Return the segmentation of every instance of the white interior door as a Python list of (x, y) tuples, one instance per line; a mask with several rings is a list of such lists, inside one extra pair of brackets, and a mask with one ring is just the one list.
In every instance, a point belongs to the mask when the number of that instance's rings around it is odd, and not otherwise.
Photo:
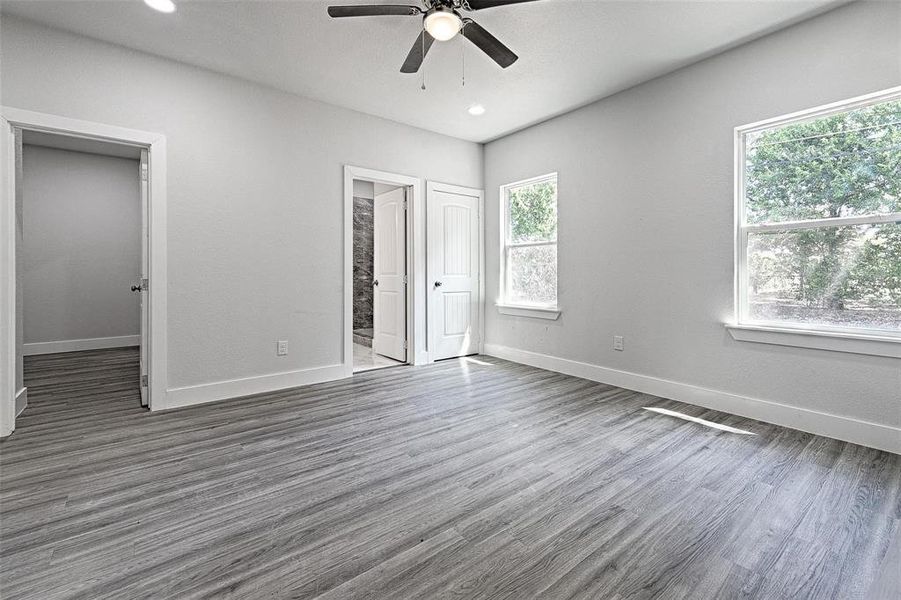
[(427, 235), (428, 251), (428, 304), (431, 359), (436, 360), (478, 353), (480, 338), (480, 249), (479, 218), (480, 192), (476, 190), (468, 191), (464, 188), (454, 188), (451, 192), (436, 186), (430, 190), (427, 209), (428, 221)]
[(142, 246), (141, 259), (141, 271), (137, 285), (140, 302), (140, 393), (142, 406), (148, 406), (148, 325), (149, 321), (148, 300), (149, 254), (148, 222), (149, 218), (148, 210), (149, 206), (148, 157), (148, 151), (145, 149), (141, 151), (140, 172), (141, 196), (141, 242)]
[(406, 362), (406, 281), (405, 206), (406, 188), (398, 188), (374, 196), (374, 279), (373, 283), (374, 313), (373, 349), (375, 353)]

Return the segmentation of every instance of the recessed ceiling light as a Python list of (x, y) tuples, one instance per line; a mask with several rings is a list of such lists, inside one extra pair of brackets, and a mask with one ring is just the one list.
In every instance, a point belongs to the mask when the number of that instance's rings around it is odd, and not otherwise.
[(176, 7), (172, 0), (144, 0), (145, 4), (154, 9), (160, 12), (167, 13), (171, 13), (175, 11)]
[(484, 114), (486, 110), (484, 106), (480, 104), (474, 104), (468, 108), (468, 114), (475, 116), (479, 116)]

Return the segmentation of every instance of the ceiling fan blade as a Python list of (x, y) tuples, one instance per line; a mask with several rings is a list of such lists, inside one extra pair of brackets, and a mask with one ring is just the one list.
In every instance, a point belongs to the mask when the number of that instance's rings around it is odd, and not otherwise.
[(419, 69), (425, 57), (435, 40), (429, 33), (424, 30), (417, 37), (409, 53), (400, 70), (403, 73), (416, 73)]
[(517, 60), (518, 56), (485, 29), (470, 19), (464, 19), (463, 35), (491, 58), (503, 68), (507, 68)]
[(419, 7), (402, 5), (352, 5), (348, 6), (329, 6), (327, 10), (329, 15), (334, 18), (345, 17), (384, 16), (416, 16), (421, 15), (423, 11)]
[(468, 0), (463, 2), (461, 8), (468, 10), (474, 11), (508, 5), (536, 1), (534, 0)]

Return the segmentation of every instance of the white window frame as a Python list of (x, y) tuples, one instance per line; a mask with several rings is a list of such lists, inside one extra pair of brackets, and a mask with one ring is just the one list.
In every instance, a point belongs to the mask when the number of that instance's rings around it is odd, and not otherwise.
[(507, 301), (507, 291), (509, 287), (509, 274), (507, 269), (508, 253), (511, 248), (546, 246), (558, 246), (559, 238), (559, 226), (557, 239), (553, 241), (511, 243), (509, 234), (510, 230), (508, 203), (508, 189), (520, 187), (554, 179), (555, 184), (559, 183), (557, 171), (542, 175), (501, 185), (499, 189), (500, 232), (499, 289), (498, 299), (496, 306), (500, 313), (511, 316), (528, 317), (556, 320), (561, 314), (558, 304), (517, 304)]
[(725, 325), (736, 340), (892, 357), (901, 357), (901, 334), (885, 330), (753, 320), (748, 318), (748, 272), (747, 261), (748, 233), (755, 232), (876, 223), (901, 222), (901, 212), (875, 216), (858, 216), (783, 222), (776, 224), (749, 224), (746, 219), (745, 202), (745, 140), (749, 134), (786, 125), (807, 121), (879, 103), (901, 99), (901, 86), (878, 92), (738, 127), (734, 131), (734, 195), (735, 199), (734, 218), (735, 247), (734, 252), (734, 321)]

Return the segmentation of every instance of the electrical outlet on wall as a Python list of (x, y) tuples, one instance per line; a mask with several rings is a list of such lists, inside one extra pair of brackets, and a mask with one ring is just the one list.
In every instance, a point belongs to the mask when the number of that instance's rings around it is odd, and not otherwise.
[(288, 344), (287, 340), (279, 340), (277, 343), (277, 356), (286, 356), (288, 353)]
[(623, 336), (615, 335), (613, 343), (613, 349), (617, 351), (624, 351), (624, 341)]

